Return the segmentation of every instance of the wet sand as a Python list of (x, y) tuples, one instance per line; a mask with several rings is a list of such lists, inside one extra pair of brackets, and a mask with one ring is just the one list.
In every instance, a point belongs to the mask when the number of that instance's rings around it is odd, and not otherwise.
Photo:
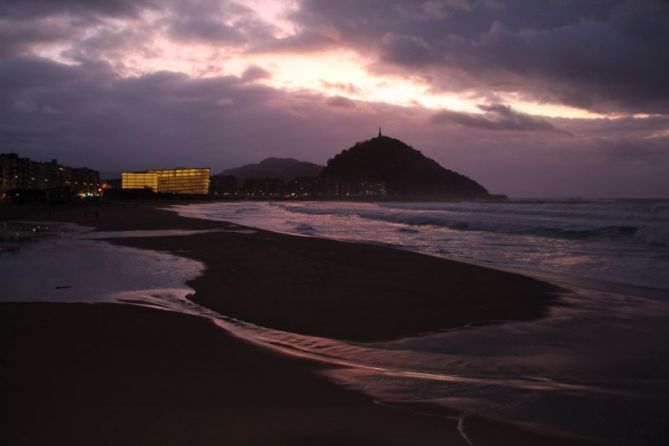
[[(195, 290), (194, 301), (223, 314), (263, 326), (303, 334), (358, 341), (383, 340), (477, 323), (505, 320), (529, 320), (544, 316), (560, 290), (543, 282), (517, 275), (391, 248), (280, 234), (260, 230), (252, 234), (232, 232), (216, 232), (176, 237), (113, 238), (110, 242), (134, 247), (168, 252), (202, 262), (207, 266), (204, 274), (188, 284)], [(230, 224), (182, 217), (149, 204), (128, 204), (110, 203), (104, 207), (73, 207), (54, 209), (49, 216), (43, 209), (14, 206), (26, 218), (68, 221), (105, 230), (158, 229), (230, 229)]]
[[(376, 444), (467, 444), (457, 429), (457, 420), (441, 415), (418, 414), (408, 409), (375, 404), (366, 396), (338, 387), (316, 373), (323, 366), (260, 349), (230, 336), (205, 319), (123, 305), (5, 304), (0, 305), (0, 415), (0, 444), (321, 444), (325, 445)], [(381, 339), (439, 329), (472, 321), (515, 318), (528, 319), (543, 315), (552, 301), (553, 287), (523, 277), (384, 248), (259, 232), (252, 234), (225, 232), (189, 236), (115, 239), (115, 243), (170, 252), (205, 262), (205, 274), (190, 284), (196, 291), (193, 300), (231, 316), (279, 329), (354, 340)], [(0, 206), (0, 221), (15, 219), (69, 221), (106, 230), (227, 228), (228, 224), (183, 218), (150, 205), (111, 203), (98, 208), (64, 207), (50, 211), (40, 207)], [(469, 440), (475, 445), (534, 444), (574, 444), (578, 442), (523, 431), (508, 425), (470, 417), (464, 424)]]

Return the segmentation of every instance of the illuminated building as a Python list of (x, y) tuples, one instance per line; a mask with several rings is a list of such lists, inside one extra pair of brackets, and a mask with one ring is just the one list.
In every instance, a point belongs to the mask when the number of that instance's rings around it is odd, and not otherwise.
[(93, 196), (98, 195), (99, 181), (99, 173), (95, 170), (84, 168), (74, 168), (58, 164), (57, 159), (49, 162), (39, 162), (33, 161), (28, 158), (23, 158), (14, 153), (0, 154), (0, 196), (11, 190), (33, 190), (66, 189), (70, 194), (82, 196)]
[(210, 168), (179, 168), (175, 169), (153, 170), (138, 172), (122, 172), (122, 189), (150, 189), (156, 193), (195, 194), (208, 194), (210, 183)]

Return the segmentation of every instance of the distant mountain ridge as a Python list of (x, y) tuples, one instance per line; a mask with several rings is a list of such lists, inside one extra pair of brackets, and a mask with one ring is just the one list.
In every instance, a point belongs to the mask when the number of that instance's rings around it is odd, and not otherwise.
[(379, 136), (358, 143), (336, 155), (323, 166), (290, 158), (268, 158), (260, 162), (222, 171), (212, 178), (212, 189), (217, 195), (254, 198), (271, 197), (341, 199), (396, 199), (419, 200), (504, 199), (504, 196), (490, 195), (484, 186), (463, 175), (447, 169), (400, 140), (385, 136)]
[(489, 197), (488, 191), (477, 182), (456, 172), (446, 169), (433, 160), (398, 139), (380, 135), (369, 140), (358, 143), (329, 160), (326, 167), (320, 173), (319, 182), (334, 184), (382, 182), (388, 197), (429, 197), (450, 199), (469, 198), (482, 198)]
[(281, 158), (271, 157), (261, 161), (258, 163), (248, 164), (240, 167), (223, 170), (216, 176), (234, 176), (239, 182), (243, 182), (248, 179), (280, 179), (287, 182), (300, 177), (315, 177), (319, 175), (324, 166), (291, 158)]

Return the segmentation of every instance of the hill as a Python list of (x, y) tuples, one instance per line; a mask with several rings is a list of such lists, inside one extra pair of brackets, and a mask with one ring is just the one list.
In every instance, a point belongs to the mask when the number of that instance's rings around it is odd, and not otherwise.
[[(386, 196), (425, 198), (429, 197), (450, 199), (488, 197), (488, 191), (478, 183), (468, 177), (442, 167), (435, 161), (425, 156), (400, 140), (384, 136), (379, 136), (369, 140), (358, 143), (329, 160), (326, 167), (321, 171), (319, 179), (322, 183), (335, 184), (359, 184), (384, 183)], [(338, 191), (342, 188), (337, 186)]]
[(271, 157), (254, 164), (249, 164), (235, 168), (223, 170), (216, 176), (233, 176), (241, 183), (248, 179), (280, 179), (287, 182), (299, 177), (317, 177), (323, 168), (323, 166), (290, 158), (277, 158)]

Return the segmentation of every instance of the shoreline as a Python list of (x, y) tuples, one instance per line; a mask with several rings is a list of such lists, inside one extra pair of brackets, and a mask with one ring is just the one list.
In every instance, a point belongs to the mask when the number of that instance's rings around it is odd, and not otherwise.
[(44, 217), (48, 220), (62, 220), (103, 230), (172, 229), (253, 229), (256, 233), (216, 232), (175, 237), (115, 238), (106, 240), (113, 244), (166, 252), (201, 262), (206, 266), (203, 274), (186, 284), (195, 290), (191, 300), (227, 316), (265, 327), (308, 335), (354, 341), (378, 341), (461, 327), (473, 323), (510, 320), (532, 320), (546, 316), (552, 305), (559, 305), (559, 294), (566, 291), (556, 286), (521, 275), (387, 247), (283, 234), (221, 222), (183, 217), (172, 211), (160, 209), (164, 204), (111, 203), (108, 207), (101, 206), (97, 213), (76, 208), (60, 210)]
[[(485, 279), (490, 290), (509, 285), (513, 293), (529, 287), (534, 295), (540, 292), (545, 293), (541, 305), (522, 311), (510, 311), (513, 307), (491, 306), (492, 310), (480, 307), (491, 302), (482, 301), (448, 321), (456, 327), (475, 312), (480, 321), (481, 315), (508, 316), (530, 320), (541, 316), (555, 301), (549, 294), (560, 290), (538, 281), (514, 274), (494, 272), (490, 274), (490, 270), (398, 250), (368, 245), (348, 244), (320, 239), (295, 237), (258, 230), (255, 234), (211, 233), (185, 236), (114, 239), (106, 241), (123, 245), (168, 252), (203, 262), (207, 268), (203, 275), (187, 284), (196, 290), (194, 301), (229, 316), (277, 329), (352, 340), (374, 340), (429, 331), (435, 321), (423, 313), (398, 329), (397, 324), (404, 318), (407, 301), (396, 296), (406, 296), (406, 290), (401, 287), (383, 287), (391, 276), (394, 282), (398, 282), (397, 271), (407, 274), (413, 284), (432, 290), (444, 286), (444, 282), (426, 282), (425, 276), (420, 276), (420, 270), (427, 268), (432, 274), (441, 268), (453, 272), (454, 267), (459, 280), (458, 287), (469, 297), (481, 291), (472, 285), (483, 274), (489, 274)], [(279, 363), (292, 363), (303, 373), (325, 380), (331, 392), (353, 394), (365, 403), (364, 416), (379, 416), (386, 421), (374, 426), (372, 436), (363, 438), (363, 426), (348, 431), (353, 437), (340, 442), (330, 429), (315, 430), (313, 440), (325, 444), (378, 444), (432, 444), (443, 443), (442, 435), (448, 435), (455, 444), (466, 444), (457, 430), (457, 421), (440, 418), (435, 422), (430, 415), (420, 415), (421, 421), (414, 421), (407, 409), (392, 409), (403, 421), (391, 421), (392, 417), (379, 410), (377, 405), (369, 405), (369, 398), (354, 391), (343, 389), (317, 374), (324, 366), (307, 361), (267, 352), (273, 359), (265, 359), (273, 368)], [(89, 226), (94, 226), (101, 230), (160, 229), (209, 229), (229, 227), (226, 223), (187, 219), (169, 211), (157, 210), (165, 203), (141, 204), (132, 203), (114, 208), (99, 206), (99, 217), (82, 214), (82, 208), (59, 209), (50, 216), (53, 221), (68, 221)], [(44, 319), (44, 312), (57, 313), (71, 325), (82, 328), (92, 316), (85, 313), (96, 312), (95, 318), (107, 325), (113, 320), (123, 323), (130, 317), (155, 318), (145, 311), (153, 311), (130, 306), (118, 311), (113, 304), (95, 304), (96, 310), (81, 310), (77, 304), (19, 304), (19, 321), (22, 317), (27, 326), (17, 327), (14, 339), (18, 345), (27, 342), (23, 337), (26, 332), (34, 332), (35, 319)], [(488, 420), (480, 422), (469, 421), (477, 426), (473, 435), (479, 437), (472, 443), (478, 444), (581, 444), (576, 440), (527, 432), (514, 426)], [(336, 307), (310, 304), (309, 299), (314, 290), (325, 287), (336, 287), (330, 298), (341, 298), (371, 277), (354, 277), (353, 269), (379, 268), (371, 282), (384, 293), (369, 288), (359, 295), (376, 297), (362, 305), (353, 302), (338, 313)], [(425, 443), (405, 439), (396, 442), (386, 436), (390, 423), (407, 423), (412, 426), (421, 425), (430, 441)], [(377, 319), (375, 333), (369, 333), (369, 312), (378, 312), (378, 302), (387, 303), (387, 297), (393, 293), (395, 297), (383, 318)], [(60, 351), (80, 348), (60, 342), (64, 334), (51, 325), (50, 330), (55, 333), (53, 350)], [(221, 294), (251, 301), (251, 305), (232, 305), (228, 302), (216, 309)], [(187, 329), (176, 329), (181, 324), (177, 319), (188, 315), (159, 316), (170, 320), (169, 324), (174, 324), (174, 337), (179, 332), (186, 340), (190, 335)], [(239, 349), (250, 352), (259, 349), (235, 338), (225, 341)], [(270, 291), (284, 299), (292, 300), (288, 308), (281, 308), (272, 300)], [(135, 346), (131, 343), (113, 351), (115, 356), (122, 358)], [(302, 377), (288, 385), (299, 393), (306, 391), (301, 383)], [(339, 413), (334, 417), (339, 421), (352, 422), (350, 413)], [(329, 265), (330, 280), (322, 281), (323, 264)], [(306, 274), (303, 269), (308, 262), (322, 266)], [(327, 314), (330, 324), (322, 318), (310, 321), (318, 312)], [(104, 350), (110, 346), (93, 338), (91, 342)], [(452, 301), (450, 306), (437, 307), (438, 311), (455, 311)], [(379, 257), (392, 258), (389, 264), (378, 265)], [(221, 273), (231, 270), (236, 271), (236, 278)], [(351, 313), (357, 311), (365, 316), (351, 319)], [(231, 308), (234, 313), (251, 314), (251, 319), (230, 313)], [(298, 411), (302, 417), (309, 409), (300, 406)], [(287, 277), (299, 277), (298, 284), (284, 278)], [(9, 220), (4, 213), (0, 209), (0, 220)], [(149, 320), (148, 325), (154, 330), (157, 322)], [(150, 328), (143, 328), (138, 331), (144, 336)], [(289, 441), (271, 444), (304, 444)], [(345, 327), (338, 326), (346, 319), (350, 325)], [(510, 436), (508, 442), (500, 442), (504, 435)], [(361, 322), (367, 331), (354, 327)], [(229, 257), (227, 261), (221, 259), (222, 251)], [(137, 367), (135, 356), (129, 367)], [(184, 371), (186, 380), (195, 378)], [(5, 310), (11, 306), (16, 304), (1, 304)], [(296, 319), (288, 320), (292, 314), (300, 315)], [(212, 385), (215, 377), (205, 377)], [(302, 260), (295, 260), (296, 253), (302, 256)], [(132, 401), (123, 401), (124, 405), (133, 405)], [(242, 288), (244, 281), (250, 290)], [(141, 366), (151, 369), (151, 363)], [(279, 405), (291, 405), (286, 400)], [(429, 311), (436, 312), (433, 305)], [(397, 267), (408, 267), (407, 271)], [(169, 351), (163, 353), (170, 358)], [(248, 442), (233, 444), (254, 444)], [(161, 356), (160, 361), (168, 360)], [(7, 311), (2, 311), (3, 318)]]

